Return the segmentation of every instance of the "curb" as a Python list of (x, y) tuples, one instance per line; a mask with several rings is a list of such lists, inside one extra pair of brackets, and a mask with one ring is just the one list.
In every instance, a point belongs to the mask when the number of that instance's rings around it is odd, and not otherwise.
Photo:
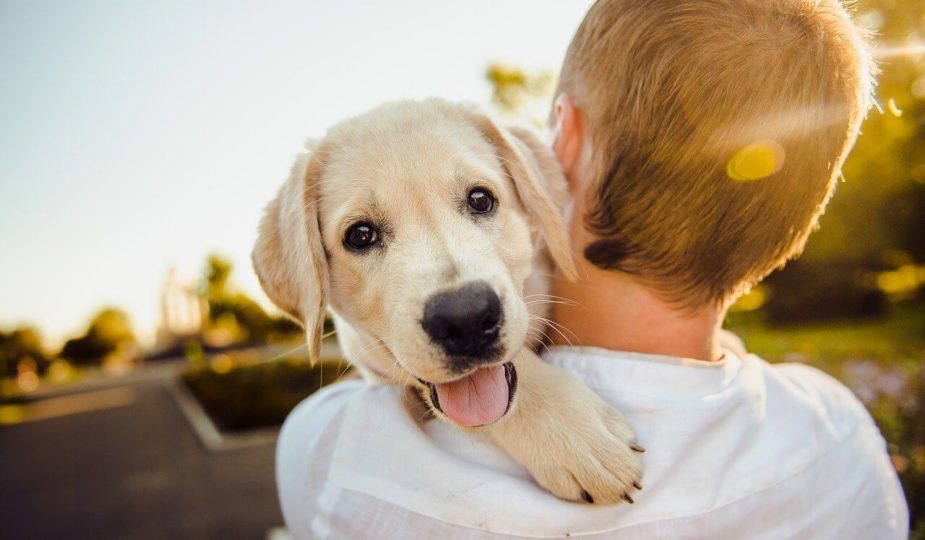
[(245, 432), (230, 434), (221, 432), (179, 377), (165, 382), (165, 386), (201, 443), (209, 451), (225, 451), (242, 449), (272, 444), (276, 442), (279, 431), (279, 427), (249, 430)]

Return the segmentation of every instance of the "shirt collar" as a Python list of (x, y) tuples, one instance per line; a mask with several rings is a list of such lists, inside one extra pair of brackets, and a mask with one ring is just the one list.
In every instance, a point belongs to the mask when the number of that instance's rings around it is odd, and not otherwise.
[(543, 356), (545, 361), (574, 375), (591, 388), (600, 391), (614, 390), (651, 395), (669, 394), (676, 397), (681, 392), (701, 395), (719, 392), (729, 385), (739, 373), (742, 363), (740, 356), (732, 350), (724, 349), (720, 360), (711, 362), (688, 358), (623, 351), (616, 351), (593, 347), (551, 346)]

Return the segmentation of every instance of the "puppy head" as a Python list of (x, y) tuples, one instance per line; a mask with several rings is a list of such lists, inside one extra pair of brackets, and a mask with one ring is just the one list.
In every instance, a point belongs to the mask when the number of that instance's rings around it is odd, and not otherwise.
[[(277, 305), (304, 324), (312, 358), (317, 358), (325, 305), (352, 326), (379, 341), (405, 375), (432, 387), (491, 370), (497, 380), (502, 366), (526, 341), (529, 318), (522, 296), (523, 283), (531, 271), (537, 248), (543, 244), (566, 275), (575, 273), (561, 217), (565, 183), (553, 158), (528, 132), (500, 128), (486, 116), (470, 109), (433, 100), (424, 102), (388, 104), (333, 128), (312, 155), (300, 156), (287, 183), (267, 209), (254, 252), (254, 265), (265, 291)], [(379, 366), (376, 371), (394, 374), (393, 366)], [(361, 365), (367, 358), (350, 358)]]

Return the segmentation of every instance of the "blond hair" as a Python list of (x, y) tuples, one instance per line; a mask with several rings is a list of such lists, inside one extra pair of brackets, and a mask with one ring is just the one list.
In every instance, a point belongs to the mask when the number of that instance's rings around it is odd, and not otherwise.
[(724, 304), (799, 253), (832, 193), (842, 165), (869, 106), (873, 67), (863, 36), (837, 0), (598, 0), (592, 7), (572, 40), (561, 72), (558, 92), (568, 94), (583, 113), (592, 150), (588, 166), (593, 184), (585, 225), (596, 237), (585, 250), (586, 259), (598, 266), (632, 274), (673, 303), (692, 310), (707, 303)]

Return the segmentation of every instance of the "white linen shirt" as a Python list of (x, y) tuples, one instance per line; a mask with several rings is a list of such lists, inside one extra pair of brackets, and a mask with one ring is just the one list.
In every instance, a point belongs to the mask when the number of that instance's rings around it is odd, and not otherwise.
[(296, 538), (451, 539), (545, 538), (560, 537), (642, 539), (906, 539), (909, 511), (880, 434), (867, 411), (846, 387), (818, 370), (802, 365), (771, 365), (756, 356), (726, 352), (723, 361), (713, 362), (585, 348), (553, 347), (543, 359), (577, 377), (629, 419), (645, 449), (643, 491), (634, 495), (635, 505), (596, 506), (560, 501), (534, 483), (527, 472), (481, 434), (461, 432), (440, 421), (419, 421), (420, 412), (406, 409), (399, 386), (350, 381), (326, 387), (299, 405), (285, 422), (277, 447), (277, 481), (285, 522)]

